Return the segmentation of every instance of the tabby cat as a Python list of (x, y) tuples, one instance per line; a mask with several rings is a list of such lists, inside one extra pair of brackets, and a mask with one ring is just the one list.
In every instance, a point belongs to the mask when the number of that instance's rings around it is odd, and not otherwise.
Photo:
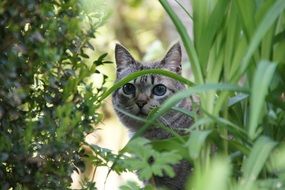
[[(145, 119), (149, 112), (153, 109), (160, 106), (165, 100), (177, 92), (185, 89), (184, 85), (173, 79), (165, 76), (153, 74), (141, 76), (126, 84), (121, 88), (114, 92), (112, 96), (112, 101), (117, 114), (122, 123), (132, 132), (135, 132), (142, 127), (144, 123), (128, 116), (121, 111), (127, 112)], [(115, 48), (115, 56), (117, 67), (117, 81), (128, 75), (136, 71), (159, 68), (174, 72), (180, 75), (181, 73), (181, 48), (179, 43), (175, 43), (170, 49), (161, 61), (143, 63), (136, 61), (128, 51), (121, 45), (117, 44)], [(190, 164), (186, 161), (182, 161), (173, 167), (176, 174), (174, 178), (166, 177), (168, 176), (160, 177), (154, 177), (155, 184), (159, 186), (163, 186), (174, 190), (183, 189), (188, 174), (191, 168)], [(159, 121), (166, 126), (171, 128), (179, 134), (184, 134), (185, 129), (189, 128), (192, 124), (192, 119), (181, 112), (173, 111), (169, 111), (168, 113), (160, 117)], [(156, 139), (163, 139), (171, 137), (171, 134), (163, 129), (156, 126), (150, 126), (144, 133), (144, 137), (151, 140)], [(176, 105), (176, 106), (184, 109), (191, 110), (191, 103), (190, 99), (184, 99)]]

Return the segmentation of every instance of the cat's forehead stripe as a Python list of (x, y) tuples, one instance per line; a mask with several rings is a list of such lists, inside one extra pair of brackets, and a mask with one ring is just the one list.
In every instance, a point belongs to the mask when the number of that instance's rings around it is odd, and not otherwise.
[(147, 81), (148, 77), (146, 74), (145, 76), (141, 76), (140, 80), (141, 84), (143, 82), (147, 82), (148, 80)]
[(155, 77), (156, 79), (155, 75), (144, 75), (139, 77), (138, 77), (133, 80), (133, 83), (136, 84), (149, 84), (154, 85), (155, 81)]
[(151, 79), (151, 83), (153, 86), (154, 82), (155, 79), (153, 75), (150, 75)]

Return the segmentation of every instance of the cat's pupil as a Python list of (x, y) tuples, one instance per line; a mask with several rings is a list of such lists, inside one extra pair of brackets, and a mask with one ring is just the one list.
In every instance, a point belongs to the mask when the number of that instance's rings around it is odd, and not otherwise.
[(166, 92), (167, 90), (166, 86), (162, 85), (164, 84), (158, 84), (160, 85), (156, 85), (153, 89), (152, 92), (153, 94), (159, 96), (163, 96)]
[(128, 83), (124, 85), (123, 88), (123, 92), (127, 95), (135, 94), (136, 90), (135, 86), (133, 84), (129, 83)]

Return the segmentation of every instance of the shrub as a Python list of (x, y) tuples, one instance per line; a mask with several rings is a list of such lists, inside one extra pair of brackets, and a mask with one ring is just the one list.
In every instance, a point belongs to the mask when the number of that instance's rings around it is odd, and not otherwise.
[[(95, 60), (86, 54), (86, 50), (95, 50), (90, 41), (94, 36), (96, 29), (102, 22), (103, 14), (92, 14), (82, 8), (84, 1), (73, 0), (69, 1), (43, 1), (23, 0), (13, 1), (5, 0), (0, 2), (0, 45), (0, 71), (0, 156), (0, 183), (1, 189), (19, 188), (28, 189), (67, 189), (71, 182), (71, 174), (75, 165), (80, 166), (81, 159), (79, 149), (85, 135), (92, 130), (92, 126), (101, 120), (101, 115), (97, 111), (100, 105), (99, 97), (104, 88), (94, 89), (92, 83), (87, 80), (90, 75), (101, 72), (96, 70), (96, 66), (105, 63), (106, 53)], [(86, 64), (86, 60), (94, 63), (91, 65)]]

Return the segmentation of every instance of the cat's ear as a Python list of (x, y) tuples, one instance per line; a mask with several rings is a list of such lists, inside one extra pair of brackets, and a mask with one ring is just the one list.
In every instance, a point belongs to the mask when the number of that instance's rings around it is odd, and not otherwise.
[(169, 70), (174, 72), (178, 74), (181, 74), (181, 47), (179, 43), (180, 42), (177, 42), (171, 47), (161, 62), (162, 66), (165, 68), (169, 69)]
[(135, 60), (132, 56), (128, 51), (128, 50), (121, 45), (120, 44), (116, 44), (115, 49), (115, 58), (117, 66), (117, 71), (121, 71), (123, 69), (127, 67), (131, 64), (135, 64)]

